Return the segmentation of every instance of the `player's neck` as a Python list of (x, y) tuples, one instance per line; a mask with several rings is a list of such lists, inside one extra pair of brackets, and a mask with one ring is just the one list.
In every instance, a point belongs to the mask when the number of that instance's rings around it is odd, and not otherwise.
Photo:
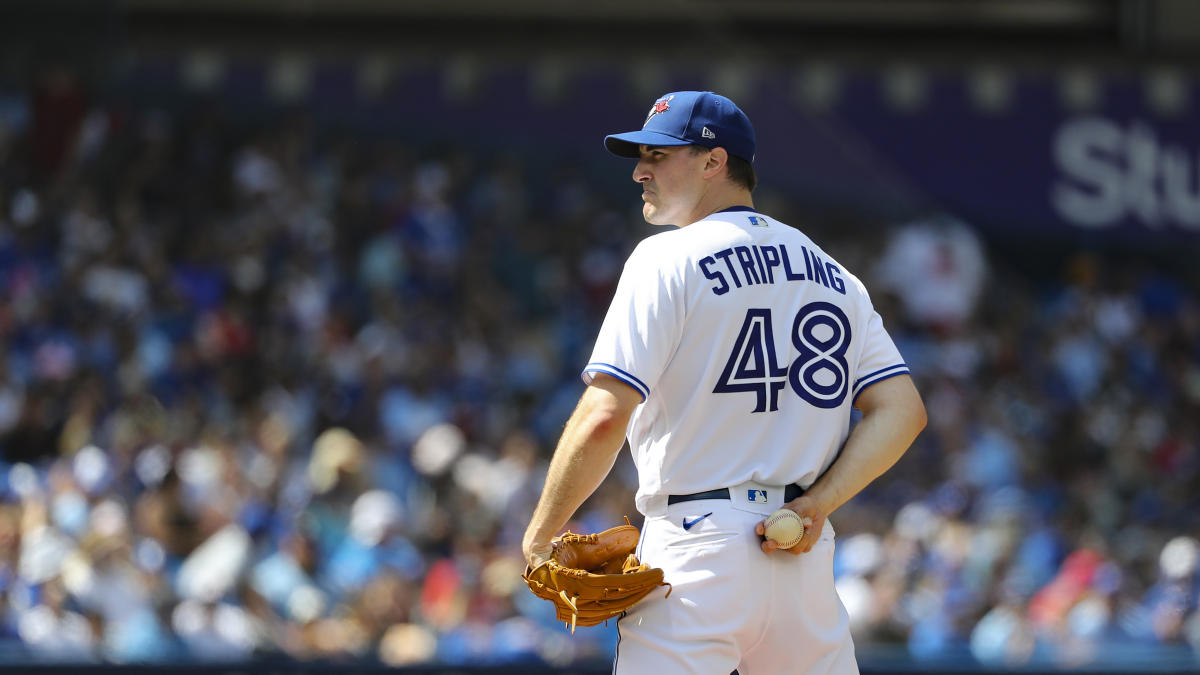
[(752, 197), (750, 191), (739, 188), (733, 188), (725, 190), (713, 191), (706, 194), (697, 204), (686, 223), (680, 226), (697, 222), (717, 212), (734, 207), (740, 206), (754, 208)]

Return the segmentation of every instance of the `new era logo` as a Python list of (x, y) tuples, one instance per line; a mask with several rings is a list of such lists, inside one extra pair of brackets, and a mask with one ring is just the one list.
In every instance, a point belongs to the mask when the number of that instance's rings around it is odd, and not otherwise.
[(716, 139), (716, 135), (706, 126), (702, 128), (702, 132), (701, 134), (703, 138), (712, 139)]
[(768, 499), (766, 490), (753, 489), (749, 489), (747, 498), (750, 503), (766, 503)]

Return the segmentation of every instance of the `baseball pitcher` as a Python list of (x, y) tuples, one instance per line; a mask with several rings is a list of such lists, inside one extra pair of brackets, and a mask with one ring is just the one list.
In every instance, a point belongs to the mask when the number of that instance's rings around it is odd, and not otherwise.
[[(729, 99), (711, 92), (680, 91), (655, 100), (640, 130), (605, 137), (608, 151), (637, 161), (631, 177), (642, 188), (643, 215), (650, 224), (676, 226), (642, 241), (628, 259), (582, 378), (588, 385), (557, 446), (541, 498), (525, 534), (526, 577), (536, 593), (561, 604), (560, 618), (580, 614), (578, 597), (590, 591), (559, 589), (560, 579), (580, 579), (609, 570), (599, 595), (634, 599), (607, 615), (588, 610), (587, 617), (617, 616), (620, 637), (613, 669), (617, 674), (676, 673), (761, 675), (858, 672), (846, 614), (833, 586), (834, 531), (827, 517), (897, 461), (925, 425), (926, 412), (906, 366), (859, 279), (804, 233), (754, 209), (756, 135), (748, 117)], [(563, 563), (564, 541), (554, 537), (608, 473), (626, 437), (640, 477), (635, 506), (646, 518), (629, 561), (587, 571)], [(804, 524), (799, 541), (785, 549), (764, 534), (766, 517), (781, 508), (793, 510)], [(662, 573), (637, 586), (633, 573), (658, 570)], [(862, 411), (861, 420), (850, 430), (852, 408)]]

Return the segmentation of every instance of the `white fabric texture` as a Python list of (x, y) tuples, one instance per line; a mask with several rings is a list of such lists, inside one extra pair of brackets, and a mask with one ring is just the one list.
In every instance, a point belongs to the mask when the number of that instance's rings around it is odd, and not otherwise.
[(738, 509), (727, 500), (699, 500), (670, 505), (662, 515), (646, 519), (638, 558), (664, 570), (664, 578), (672, 584), (671, 592), (657, 591), (626, 613), (618, 622), (619, 638), (613, 669), (617, 675), (656, 673), (709, 675), (730, 673), (736, 668), (740, 675), (778, 675), (785, 672), (809, 675), (845, 675), (858, 673), (848, 616), (836, 594), (833, 576), (834, 535), (832, 526), (826, 525), (820, 539), (809, 553), (797, 556), (781, 552), (762, 554), (753, 527), (764, 515)]
[(752, 481), (779, 485), (793, 482), (807, 487), (833, 462), (848, 433), (853, 401), (868, 385), (909, 371), (882, 324), (863, 285), (800, 231), (751, 211), (724, 211), (686, 227), (654, 235), (640, 243), (627, 261), (583, 377), (589, 383), (594, 373), (608, 373), (635, 388), (645, 399), (632, 416), (627, 435), (640, 478), (636, 506), (644, 515), (651, 496), (692, 493)]

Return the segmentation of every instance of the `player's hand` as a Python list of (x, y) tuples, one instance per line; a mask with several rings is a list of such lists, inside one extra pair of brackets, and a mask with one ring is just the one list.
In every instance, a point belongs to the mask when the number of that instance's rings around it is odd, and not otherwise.
[[(780, 550), (796, 555), (809, 552), (818, 540), (822, 531), (826, 516), (818, 507), (815, 501), (803, 495), (783, 506), (798, 514), (805, 524), (805, 533), (799, 542), (790, 548), (786, 549), (780, 549), (774, 540), (764, 538), (760, 545), (765, 554)], [(761, 537), (765, 536), (765, 520), (756, 524), (755, 533)]]
[(530, 569), (536, 568), (539, 565), (551, 559), (551, 555), (553, 551), (553, 545), (549, 542), (525, 542), (523, 546), (523, 552), (527, 563)]

